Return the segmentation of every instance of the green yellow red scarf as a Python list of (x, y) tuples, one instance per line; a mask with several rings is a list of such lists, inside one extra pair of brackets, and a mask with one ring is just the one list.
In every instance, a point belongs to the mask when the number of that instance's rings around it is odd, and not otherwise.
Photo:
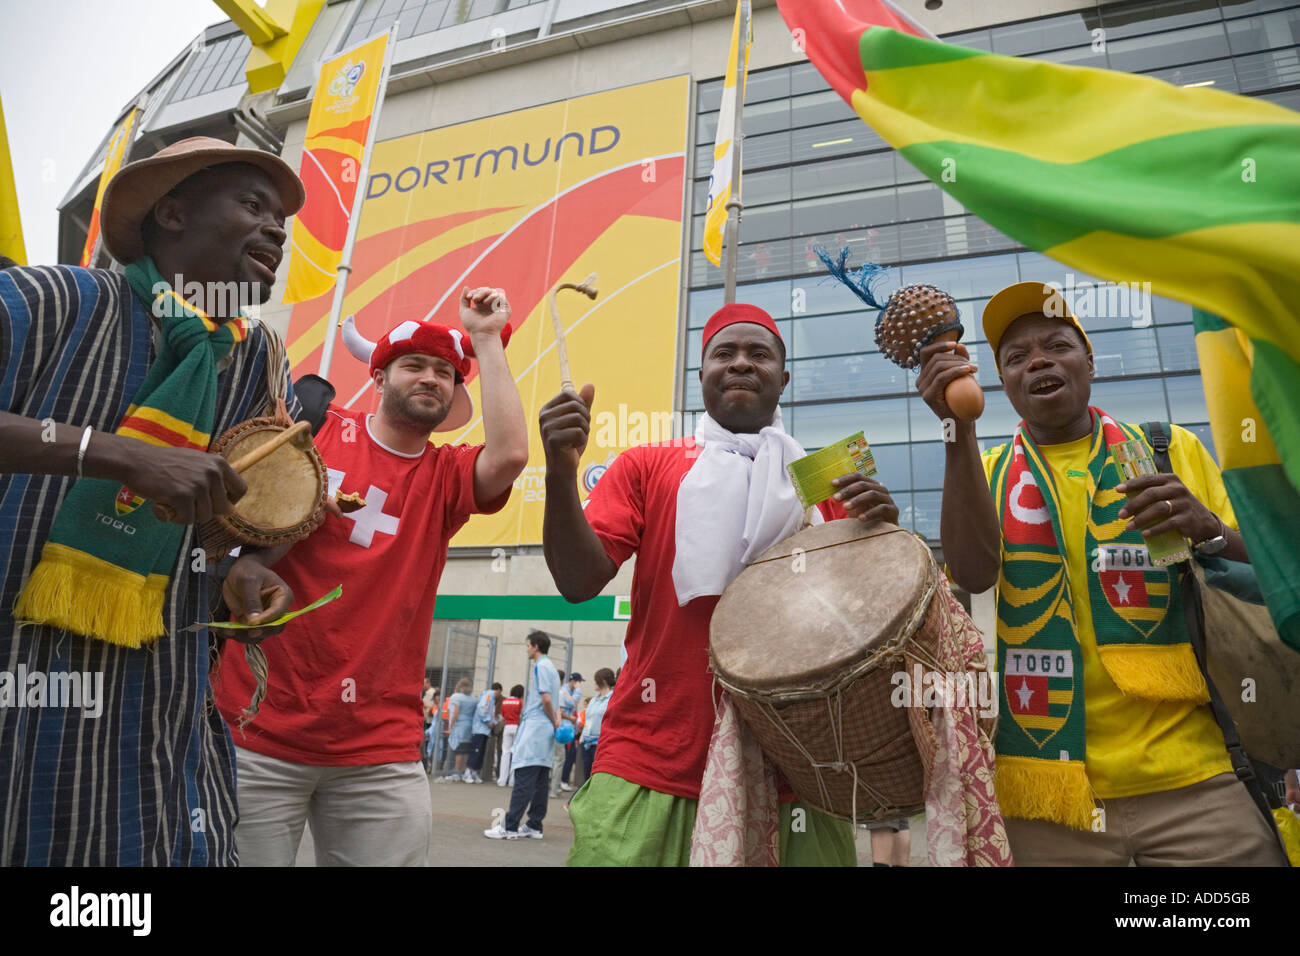
[[(19, 595), (13, 613), (17, 620), (47, 624), (135, 649), (164, 633), (163, 610), (169, 578), (175, 566), (186, 528), (156, 519), (148, 503), (119, 482), (83, 477), (75, 482), (60, 506), (40, 560)], [(247, 336), (248, 322), (242, 317), (219, 323), (183, 299), (164, 280), (148, 256), (125, 269), (130, 286), (161, 322), (162, 346), (115, 433), (155, 445), (207, 450), (215, 417), (218, 361)]]
[[(1094, 803), (1085, 771), (1085, 705), (1083, 667), (1061, 526), (1059, 493), (1041, 453), (1023, 424), (993, 467), (991, 483), (1002, 530), (1002, 566), (997, 599), (998, 672), (1002, 675), (997, 739), (997, 793), (1005, 816), (1046, 819), (1083, 829), (1090, 828)], [(1183, 623), (1174, 569), (1152, 566), (1141, 532), (1125, 530), (1127, 519), (1117, 516), (1128, 499), (1115, 488), (1122, 480), (1108, 445), (1144, 436), (1139, 428), (1119, 424), (1099, 408), (1090, 408), (1094, 425), (1086, 480), (1090, 506), (1086, 532), (1089, 601), (1099, 657), (1121, 692), (1154, 700), (1208, 701), (1208, 691)]]

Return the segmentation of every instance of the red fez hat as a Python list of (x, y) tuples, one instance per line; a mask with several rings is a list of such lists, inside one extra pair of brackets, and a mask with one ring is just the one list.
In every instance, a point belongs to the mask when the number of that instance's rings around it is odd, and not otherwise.
[(710, 317), (703, 331), (702, 352), (706, 349), (711, 338), (722, 329), (735, 324), (746, 323), (759, 325), (769, 330), (785, 345), (775, 322), (767, 312), (757, 306), (741, 303), (731, 303), (723, 306)]

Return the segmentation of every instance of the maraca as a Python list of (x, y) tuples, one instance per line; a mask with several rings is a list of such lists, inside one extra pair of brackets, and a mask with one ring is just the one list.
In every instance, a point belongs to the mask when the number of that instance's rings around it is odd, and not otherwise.
[[(901, 367), (911, 369), (919, 365), (921, 349), (935, 341), (958, 341), (963, 331), (954, 298), (934, 286), (916, 284), (897, 289), (882, 306), (871, 286), (884, 274), (884, 268), (870, 263), (850, 273), (845, 266), (849, 250), (844, 247), (835, 262), (824, 248), (816, 247), (816, 251), (833, 276), (845, 284), (867, 304), (880, 311), (876, 323), (875, 340), (883, 355)], [(984, 394), (974, 376), (969, 374), (947, 385), (943, 398), (957, 419), (973, 422), (984, 411)]]

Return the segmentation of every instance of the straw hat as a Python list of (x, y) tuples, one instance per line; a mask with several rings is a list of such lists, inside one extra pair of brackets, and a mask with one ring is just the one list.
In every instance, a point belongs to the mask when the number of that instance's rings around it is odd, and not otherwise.
[(148, 158), (124, 165), (113, 177), (106, 188), (101, 208), (102, 237), (109, 251), (121, 263), (133, 262), (145, 254), (141, 229), (145, 218), (156, 203), (184, 180), (201, 169), (228, 163), (247, 163), (258, 167), (267, 173), (279, 192), (286, 216), (298, 213), (305, 201), (305, 191), (301, 180), (279, 156), (262, 150), (239, 148), (219, 139), (201, 136), (184, 139), (168, 146)]

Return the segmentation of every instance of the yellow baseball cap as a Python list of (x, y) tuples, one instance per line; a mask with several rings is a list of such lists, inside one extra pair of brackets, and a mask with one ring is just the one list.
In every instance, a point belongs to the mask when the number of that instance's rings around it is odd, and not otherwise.
[(1035, 281), (1024, 281), (1004, 288), (995, 294), (985, 307), (982, 318), (983, 329), (997, 365), (997, 354), (1000, 341), (1009, 326), (1018, 319), (1026, 315), (1041, 313), (1049, 317), (1059, 318), (1077, 329), (1090, 356), (1093, 350), (1089, 339), (1078, 319), (1072, 312), (1060, 291), (1046, 283)]

